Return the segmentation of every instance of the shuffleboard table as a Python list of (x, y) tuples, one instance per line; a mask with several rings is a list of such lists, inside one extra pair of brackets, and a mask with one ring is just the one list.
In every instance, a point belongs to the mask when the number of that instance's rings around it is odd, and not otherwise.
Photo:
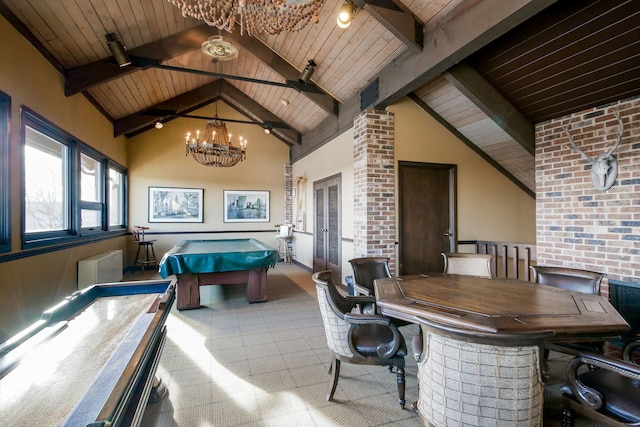
[(208, 285), (231, 284), (247, 283), (246, 298), (249, 303), (263, 302), (267, 300), (267, 269), (278, 262), (279, 254), (277, 250), (255, 239), (221, 239), (217, 240), (183, 240), (166, 253), (161, 260), (159, 269), (161, 277), (166, 278), (174, 273), (177, 278), (177, 310), (200, 308), (200, 286)]
[(94, 427), (139, 425), (150, 397), (161, 399), (167, 390), (155, 374), (166, 337), (165, 321), (175, 298), (175, 282), (167, 280), (124, 282), (94, 285), (73, 294), (43, 314), (40, 320), (0, 345), (0, 424), (10, 426), (89, 426)]

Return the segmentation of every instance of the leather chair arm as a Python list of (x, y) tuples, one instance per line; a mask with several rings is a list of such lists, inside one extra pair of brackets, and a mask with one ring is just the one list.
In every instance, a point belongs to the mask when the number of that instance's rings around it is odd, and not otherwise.
[(596, 368), (608, 370), (640, 382), (640, 366), (626, 361), (595, 353), (583, 353), (571, 360), (567, 367), (567, 376), (568, 384), (574, 397), (583, 404), (595, 410), (600, 409), (604, 402), (603, 396), (599, 391), (584, 384), (578, 379), (578, 369), (583, 365), (588, 365), (590, 369)]
[(388, 327), (393, 335), (392, 339), (390, 341), (380, 343), (377, 347), (376, 352), (379, 358), (383, 359), (387, 359), (395, 356), (404, 340), (402, 335), (395, 324), (393, 324), (389, 318), (379, 315), (357, 314), (345, 314), (344, 320), (353, 325), (382, 325)]
[(640, 339), (637, 340), (633, 341), (632, 341), (626, 344), (623, 350), (622, 356), (624, 360), (631, 363), (635, 363), (635, 362), (632, 358), (632, 354), (635, 350), (636, 348), (640, 348)]
[(359, 296), (344, 296), (345, 300), (349, 301), (353, 308), (354, 306), (365, 304), (375, 304), (375, 297), (373, 296), (357, 295)]
[(359, 294), (365, 296), (373, 296), (370, 291), (370, 290), (365, 287), (361, 286), (356, 283), (354, 283), (353, 286), (354, 290)]
[(391, 320), (389, 318), (379, 315), (371, 314), (367, 314), (347, 313), (344, 318), (347, 322), (355, 325), (358, 324), (376, 324), (388, 326), (391, 324)]

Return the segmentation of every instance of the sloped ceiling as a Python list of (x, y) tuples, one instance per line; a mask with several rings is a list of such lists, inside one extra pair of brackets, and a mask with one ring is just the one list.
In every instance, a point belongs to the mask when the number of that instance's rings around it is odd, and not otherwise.
[[(248, 120), (273, 129), (272, 134), (289, 145), (293, 162), (351, 126), (354, 117), (364, 108), (384, 107), (407, 95), (529, 194), (534, 196), (534, 124), (575, 111), (640, 94), (640, 3), (636, 0), (488, 0), (355, 0), (359, 8), (349, 29), (339, 29), (334, 21), (343, 0), (326, 0), (319, 14), (320, 21), (297, 32), (251, 37), (238, 31), (226, 33), (184, 16), (166, 0), (113, 0), (106, 2), (83, 0), (0, 0), (0, 13), (65, 76), (65, 94), (83, 93), (114, 125), (114, 134), (131, 136), (150, 129), (157, 120), (167, 121), (219, 99), (241, 111)], [(240, 56), (233, 61), (213, 62), (198, 49), (207, 38), (220, 33), (240, 49)], [(116, 33), (126, 46), (133, 65), (121, 68), (115, 63), (104, 39), (107, 33)], [(311, 58), (318, 64), (308, 85), (297, 83), (297, 76)]]

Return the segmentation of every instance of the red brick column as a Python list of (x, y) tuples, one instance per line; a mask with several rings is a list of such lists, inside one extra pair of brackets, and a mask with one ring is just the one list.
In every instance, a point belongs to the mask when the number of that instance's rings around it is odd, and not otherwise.
[(390, 268), (393, 275), (395, 271), (395, 251), (396, 227), (395, 204), (394, 131), (395, 118), (393, 113), (382, 110), (365, 110), (354, 121), (354, 250), (354, 257), (373, 256), (385, 256), (390, 258)]

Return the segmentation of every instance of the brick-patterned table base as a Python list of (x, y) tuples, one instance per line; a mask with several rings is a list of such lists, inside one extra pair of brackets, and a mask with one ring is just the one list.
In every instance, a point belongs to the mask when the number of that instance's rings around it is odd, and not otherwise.
[(504, 347), (467, 342), (439, 335), (436, 331), (423, 327), (424, 343), (424, 351), (419, 367), (419, 395), (418, 408), (421, 417), (434, 426), (497, 426), (501, 427), (510, 426), (542, 426), (543, 386), (540, 369), (539, 346)]

